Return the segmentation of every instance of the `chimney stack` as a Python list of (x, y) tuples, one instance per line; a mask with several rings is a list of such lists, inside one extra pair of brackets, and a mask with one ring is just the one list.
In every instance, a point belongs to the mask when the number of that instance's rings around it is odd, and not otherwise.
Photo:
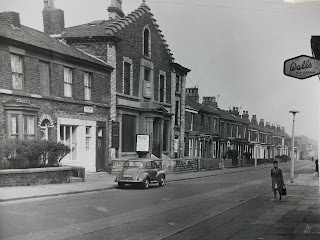
[(218, 107), (216, 100), (216, 97), (203, 97), (203, 105), (209, 106), (215, 109), (219, 108)]
[(248, 111), (243, 111), (242, 119), (247, 120), (249, 120), (249, 116)]
[(0, 22), (3, 23), (8, 24), (14, 27), (19, 28), (20, 28), (20, 18), (19, 13), (15, 12), (1, 12), (0, 15)]
[(125, 15), (122, 10), (122, 0), (111, 0), (111, 4), (107, 10), (108, 10), (109, 14), (109, 18), (110, 20), (114, 20), (124, 17)]
[(186, 88), (186, 97), (187, 97), (198, 103), (199, 103), (199, 95), (198, 88), (196, 87), (192, 88)]
[(257, 125), (258, 124), (257, 120), (257, 116), (256, 115), (252, 115), (251, 122), (252, 123)]
[(266, 122), (265, 128), (266, 127), (268, 129), (270, 129), (271, 128), (270, 123), (271, 122)]
[(53, 35), (62, 34), (65, 28), (64, 15), (64, 11), (60, 9), (56, 9), (54, 6), (54, 0), (44, 0), (44, 8), (42, 12), (43, 14), (44, 33), (45, 33), (49, 35)]
[(273, 124), (272, 123), (271, 130), (275, 131), (276, 130), (276, 126)]
[(264, 119), (260, 119), (259, 126), (260, 126), (264, 127)]

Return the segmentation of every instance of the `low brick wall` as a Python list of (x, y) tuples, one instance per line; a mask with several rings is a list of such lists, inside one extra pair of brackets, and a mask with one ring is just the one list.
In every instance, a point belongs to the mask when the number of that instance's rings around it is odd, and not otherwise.
[(221, 160), (219, 159), (196, 158), (195, 159), (183, 158), (185, 159), (173, 159), (174, 164), (173, 171), (174, 172), (179, 173), (186, 172), (190, 172), (203, 171), (216, 169), (221, 167)]
[(0, 187), (20, 186), (39, 185), (51, 184), (66, 183), (70, 183), (70, 177), (72, 177), (79, 173), (78, 177), (82, 177), (84, 182), (84, 171), (82, 169), (74, 167), (53, 167), (51, 168), (42, 168), (24, 169), (20, 169), (0, 170)]

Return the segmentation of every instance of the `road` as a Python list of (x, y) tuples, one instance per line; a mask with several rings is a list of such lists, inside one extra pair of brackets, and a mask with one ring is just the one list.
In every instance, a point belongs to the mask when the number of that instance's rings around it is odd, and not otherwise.
[[(7, 202), (0, 203), (0, 239), (140, 239), (233, 239), (245, 230), (249, 232), (252, 227), (264, 227), (260, 224), (251, 225), (277, 203), (272, 201), (273, 197), (271, 190), (270, 168), (261, 169), (190, 180), (167, 183), (164, 187), (152, 186), (147, 190), (129, 187), (122, 189), (114, 189), (98, 192)], [(312, 173), (311, 163), (303, 162), (297, 164), (296, 173)], [(290, 165), (282, 167), (284, 173), (285, 181), (289, 180)]]

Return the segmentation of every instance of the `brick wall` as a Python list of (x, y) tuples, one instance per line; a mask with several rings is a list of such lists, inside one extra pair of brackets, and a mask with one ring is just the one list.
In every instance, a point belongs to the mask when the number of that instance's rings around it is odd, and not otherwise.
[[(138, 96), (139, 92), (140, 72), (141, 58), (144, 58), (142, 51), (143, 37), (143, 31), (144, 27), (148, 24), (150, 30), (151, 38), (151, 57), (150, 61), (154, 64), (154, 94), (156, 101), (158, 98), (158, 93), (159, 70), (166, 72), (166, 87), (167, 91), (166, 100), (167, 103), (171, 103), (171, 60), (169, 55), (158, 33), (154, 26), (149, 14), (146, 14), (130, 24), (123, 30), (118, 32), (118, 36), (124, 40), (117, 44), (117, 69), (116, 71), (117, 75), (117, 79), (122, 79), (123, 69), (123, 56), (129, 57), (133, 62), (133, 95)], [(122, 81), (117, 81), (117, 92), (122, 92), (123, 85)]]
[(12, 79), (11, 66), (10, 53), (7, 51), (1, 50), (0, 48), (0, 74), (0, 84), (1, 88), (10, 89), (12, 89)]
[(24, 59), (24, 91), (32, 94), (40, 94), (40, 83), (39, 64), (39, 60), (31, 57), (25, 56)]
[(51, 93), (53, 96), (60, 97), (64, 97), (64, 68), (62, 65), (54, 63), (51, 63), (50, 66), (50, 85)]

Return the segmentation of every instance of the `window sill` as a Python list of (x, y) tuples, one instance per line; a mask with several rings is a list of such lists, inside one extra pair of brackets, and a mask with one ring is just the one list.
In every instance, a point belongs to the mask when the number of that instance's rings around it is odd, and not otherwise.
[(136, 100), (137, 101), (141, 100), (140, 97), (135, 96), (131, 95), (129, 95), (122, 93), (116, 93), (116, 96), (119, 97), (128, 99), (132, 100)]

